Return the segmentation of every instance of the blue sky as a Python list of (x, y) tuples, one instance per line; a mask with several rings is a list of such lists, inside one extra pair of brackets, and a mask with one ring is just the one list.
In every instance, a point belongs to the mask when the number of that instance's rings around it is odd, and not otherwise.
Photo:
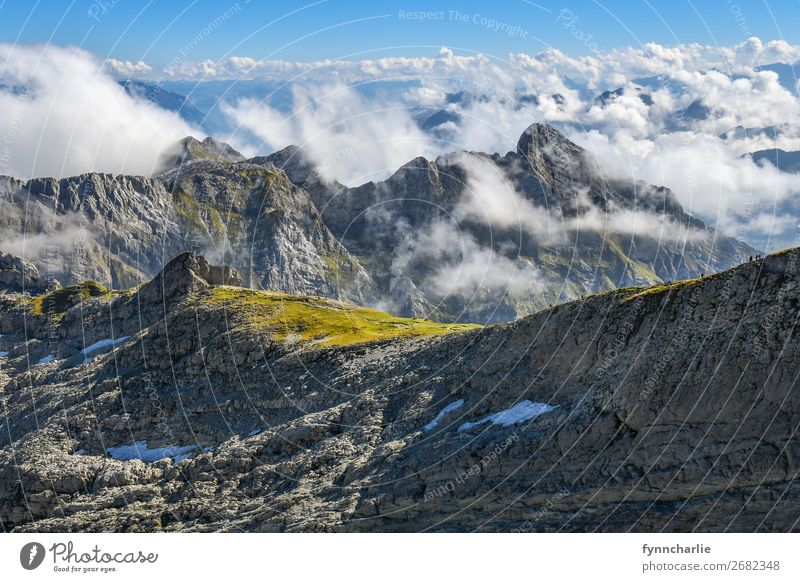
[[(165, 65), (177, 58), (196, 60), (217, 59), (232, 55), (300, 61), (334, 58), (357, 59), (391, 55), (430, 56), (441, 46), (502, 56), (510, 52), (535, 53), (549, 45), (574, 55), (654, 41), (666, 45), (689, 43), (732, 45), (752, 36), (798, 43), (800, 32), (794, 24), (800, 4), (794, 1), (765, 3), (740, 0), (654, 2), (511, 0), (501, 2), (406, 0), (398, 2), (357, 2), (348, 0), (251, 2), (213, 2), (209, 0), (152, 1), (138, 0), (41, 0), (37, 2), (0, 0), (0, 42), (51, 43), (82, 46), (100, 56)], [(421, 21), (414, 12), (431, 12)]]

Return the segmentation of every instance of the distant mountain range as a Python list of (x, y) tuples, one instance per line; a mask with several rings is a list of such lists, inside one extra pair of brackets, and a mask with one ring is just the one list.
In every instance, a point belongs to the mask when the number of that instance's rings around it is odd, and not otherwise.
[(125, 80), (119, 82), (128, 94), (137, 99), (147, 101), (162, 109), (176, 113), (189, 124), (197, 128), (203, 128), (206, 123), (206, 115), (198, 109), (183, 95), (166, 90), (158, 84), (131, 80)]
[(155, 275), (172, 256), (194, 248), (239, 270), (247, 287), (337, 298), (407, 316), (425, 316), (440, 321), (494, 322), (512, 320), (552, 304), (607, 290), (694, 277), (728, 268), (755, 254), (756, 250), (711, 228), (685, 213), (670, 190), (607, 176), (590, 156), (549, 125), (534, 124), (523, 133), (515, 151), (504, 155), (460, 152), (429, 160), (417, 157), (384, 181), (350, 188), (324, 178), (324, 172), (297, 147), (249, 160), (225, 144), (188, 138), (164, 156), (164, 172), (154, 178), (89, 174), (63, 179), (43, 178), (22, 182), (9, 177), (0, 180), (0, 250), (26, 249), (25, 258), (65, 284), (91, 279), (117, 289), (131, 287)]

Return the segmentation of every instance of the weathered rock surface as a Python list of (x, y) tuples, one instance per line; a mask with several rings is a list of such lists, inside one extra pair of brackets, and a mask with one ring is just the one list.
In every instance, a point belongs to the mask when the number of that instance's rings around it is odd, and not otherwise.
[[(6, 429), (0, 432), (0, 522), (5, 531), (797, 531), (800, 518), (797, 378), (800, 250), (795, 249), (700, 279), (663, 286), (619, 290), (560, 305), (509, 324), (370, 342), (347, 340), (350, 329), (318, 320), (319, 314), (347, 308), (339, 302), (252, 292), (239, 300), (235, 287), (215, 287), (218, 282), (237, 281), (234, 273), (213, 270), (199, 255), (181, 255), (153, 283), (132, 292), (100, 294), (58, 314), (36, 315), (31, 304), (0, 295), (0, 351), (0, 396)], [(143, 442), (161, 460), (115, 460), (105, 452)], [(529, 409), (546, 402), (549, 411), (534, 417), (496, 413)], [(268, 324), (258, 318), (262, 302), (278, 302)], [(284, 327), (282, 317), (303, 318), (307, 308), (315, 315), (297, 327)], [(296, 333), (306, 324), (330, 329), (313, 337)], [(80, 351), (105, 339), (119, 340), (85, 354)]]
[(224, 142), (219, 142), (210, 136), (201, 141), (189, 136), (177, 143), (173, 151), (167, 152), (163, 157), (162, 166), (164, 171), (197, 161), (223, 162), (230, 163), (245, 161), (246, 157)]
[(0, 292), (4, 291), (8, 292), (40, 294), (59, 286), (58, 281), (41, 276), (35, 265), (18, 257), (0, 252)]

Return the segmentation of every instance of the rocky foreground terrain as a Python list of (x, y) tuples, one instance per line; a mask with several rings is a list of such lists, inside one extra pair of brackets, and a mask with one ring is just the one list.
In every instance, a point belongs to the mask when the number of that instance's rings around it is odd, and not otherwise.
[(11, 289), (0, 297), (0, 522), (4, 531), (786, 531), (799, 529), (800, 411), (795, 385), (800, 367), (797, 330), (800, 250), (793, 249), (702, 278), (662, 285), (624, 288), (555, 306), (514, 322), (483, 327), (404, 319), (331, 299), (243, 289), (243, 275), (191, 253), (178, 255), (152, 282), (117, 292), (91, 282), (26, 295)]

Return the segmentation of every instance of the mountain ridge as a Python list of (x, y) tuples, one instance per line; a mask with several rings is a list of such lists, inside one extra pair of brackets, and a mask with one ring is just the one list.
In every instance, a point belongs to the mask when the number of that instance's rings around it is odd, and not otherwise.
[[(482, 323), (514, 319), (547, 305), (615, 287), (680, 279), (731, 266), (755, 250), (712, 230), (684, 212), (669, 190), (605, 176), (585, 152), (549, 125), (533, 124), (522, 135), (516, 151), (504, 155), (456, 152), (430, 161), (420, 157), (407, 163), (386, 180), (350, 188), (328, 180), (302, 149), (295, 146), (248, 160), (222, 141), (187, 138), (165, 157), (164, 170), (153, 178), (89, 173), (71, 178), (0, 181), (0, 247), (23, 248), (27, 239), (42, 253), (64, 238), (80, 256), (67, 261), (35, 256), (25, 257), (69, 284), (89, 277), (113, 288), (131, 287), (155, 275), (172, 255), (195, 249), (240, 270), (247, 286), (296, 293), (316, 293), (385, 309), (400, 315)], [(425, 236), (445, 237), (437, 243), (450, 254), (437, 257)], [(673, 237), (676, 225), (686, 232), (685, 240), (651, 238), (654, 232)], [(624, 232), (640, 219), (652, 222), (652, 228)], [(507, 217), (510, 205), (519, 205), (525, 218)], [(448, 289), (446, 281), (455, 277), (456, 288)], [(79, 266), (63, 271), (63, 262)], [(483, 213), (487, 203), (496, 216)]]

